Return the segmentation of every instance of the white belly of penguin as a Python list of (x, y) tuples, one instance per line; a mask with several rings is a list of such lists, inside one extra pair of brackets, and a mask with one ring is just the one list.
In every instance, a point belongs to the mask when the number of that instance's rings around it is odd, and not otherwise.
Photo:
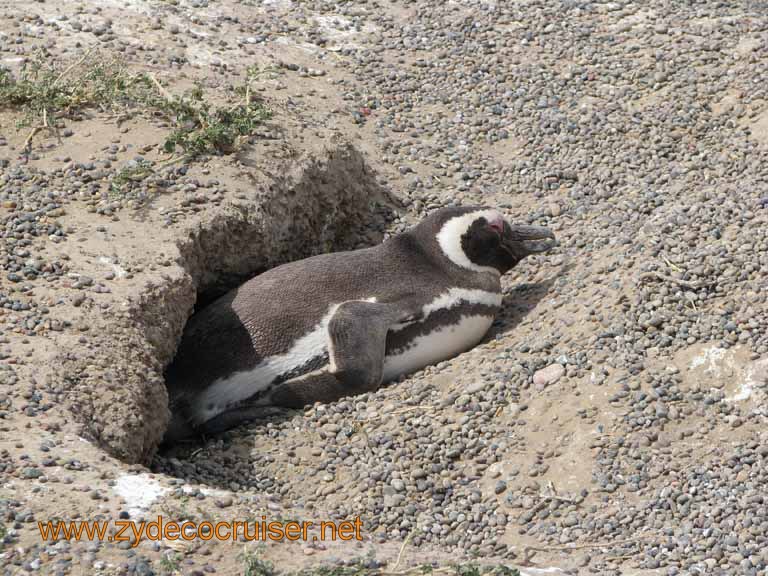
[[(252, 369), (238, 372), (216, 380), (194, 401), (193, 424), (200, 424), (220, 414), (240, 402), (271, 387), (276, 379), (307, 364), (318, 357), (328, 353), (328, 324), (339, 305), (334, 303), (314, 328), (297, 340), (288, 351), (265, 359)], [(376, 297), (362, 299), (367, 302), (376, 302)]]
[[(270, 358), (252, 370), (235, 373), (229, 377), (217, 380), (196, 400), (195, 422), (200, 423), (216, 416), (233, 404), (269, 387), (278, 376), (302, 364), (327, 350), (324, 325), (306, 336), (286, 354)], [(495, 319), (492, 315), (462, 316), (458, 323), (441, 327), (428, 334), (416, 337), (405, 351), (385, 356), (382, 380), (386, 382), (447, 359), (468, 350), (481, 341)]]
[(230, 407), (248, 398), (257, 393), (268, 389), (277, 378), (308, 363), (318, 356), (327, 353), (327, 326), (331, 312), (313, 330), (298, 340), (286, 353), (269, 357), (250, 370), (237, 372), (227, 377), (216, 379), (196, 400), (195, 423), (199, 424), (222, 413)]
[(422, 335), (415, 338), (407, 349), (399, 353), (386, 356), (384, 361), (383, 376), (383, 381), (387, 381), (423, 368), (447, 359), (468, 350), (480, 342), (490, 327), (494, 320), (493, 316), (476, 315), (474, 316), (462, 316), (458, 323), (441, 327), (428, 334)]

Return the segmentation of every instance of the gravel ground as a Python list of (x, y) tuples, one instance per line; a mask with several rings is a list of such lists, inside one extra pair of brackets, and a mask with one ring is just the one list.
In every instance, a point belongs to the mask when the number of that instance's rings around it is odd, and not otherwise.
[[(431, 209), (451, 203), (497, 205), (518, 219), (555, 229), (561, 244), (556, 253), (530, 259), (505, 281), (506, 307), (488, 339), (476, 349), (377, 392), (232, 431), (206, 444), (155, 457), (149, 468), (170, 492), (154, 505), (177, 517), (243, 516), (262, 509), (292, 517), (362, 517), (371, 550), (390, 563), (407, 539), (407, 562), (477, 558), (586, 574), (768, 574), (766, 395), (768, 377), (768, 4), (760, 2), (414, 1), (407, 2), (207, 1), (88, 3), (82, 9), (57, 0), (19, 7), (0, 0), (0, 60), (14, 69), (36, 47), (47, 45), (53, 53), (74, 58), (94, 43), (166, 78), (206, 77), (210, 88), (224, 90), (250, 63), (272, 63), (282, 72), (260, 86), (282, 115), (253, 144), (275, 166), (290, 156), (279, 142), (295, 146), (342, 137), (352, 140), (407, 209), (387, 230), (397, 232)], [(98, 277), (74, 268), (62, 247), (77, 241), (75, 217), (98, 219), (89, 242), (106, 242), (107, 226), (134, 226), (152, 192), (150, 182), (117, 199), (105, 193), (108, 176), (138, 155), (154, 162), (162, 127), (139, 118), (123, 136), (104, 134), (100, 117), (71, 123), (72, 137), (41, 139), (28, 163), (18, 157), (25, 135), (10, 128), (13, 113), (0, 110), (0, 266), (0, 423), (10, 439), (2, 444), (0, 518), (4, 523), (6, 573), (163, 573), (158, 559), (168, 548), (149, 543), (127, 551), (111, 545), (39, 543), (33, 521), (59, 513), (70, 483), (82, 494), (73, 510), (114, 515), (128, 505), (112, 490), (121, 474), (138, 472), (68, 434), (69, 418), (56, 412), (65, 396), (32, 369), (61, 349), (88, 346), (93, 330), (79, 313), (117, 315), (123, 274), (161, 274), (162, 257), (137, 270), (107, 265)], [(249, 180), (218, 176), (249, 164), (217, 160), (168, 169), (168, 200), (154, 218), (170, 237), (205, 211), (230, 202)], [(183, 551), (182, 573), (234, 570), (230, 551), (212, 544)], [(267, 551), (288, 568), (319, 558), (336, 563), (349, 549), (304, 544)], [(200, 508), (188, 510), (189, 491)]]

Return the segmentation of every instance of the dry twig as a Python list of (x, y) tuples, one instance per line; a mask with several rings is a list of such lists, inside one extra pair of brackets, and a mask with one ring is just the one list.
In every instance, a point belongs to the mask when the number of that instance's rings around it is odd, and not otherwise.
[(22, 149), (23, 150), (22, 154), (28, 157), (31, 152), (32, 146), (32, 141), (34, 137), (38, 132), (44, 128), (41, 124), (33, 128), (28, 135), (25, 140)]
[(64, 78), (75, 68), (82, 64), (85, 60), (89, 58), (96, 48), (94, 47), (85, 53), (80, 59), (73, 63), (64, 70), (54, 81), (52, 85), (53, 87), (57, 86), (60, 81)]
[(654, 271), (641, 273), (637, 280), (640, 282), (655, 279), (671, 282), (690, 289), (695, 290), (714, 284), (714, 281), (706, 282), (694, 282), (676, 278)]
[(403, 555), (404, 551), (412, 536), (413, 532), (409, 532), (404, 541), (401, 547), (398, 555), (397, 560), (393, 569), (393, 573), (396, 573), (400, 565)]
[(395, 411), (390, 413), (384, 414), (358, 421), (358, 422), (363, 423), (371, 422), (390, 417), (417, 410), (425, 410), (425, 416), (427, 411), (431, 410), (431, 408), (426, 406), (412, 406), (404, 409)]
[(611, 542), (602, 542), (590, 544), (585, 544), (569, 546), (544, 546), (540, 547), (534, 546), (526, 546), (524, 550), (547, 551), (564, 551), (599, 548), (607, 548), (632, 544), (636, 544), (648, 540), (651, 536), (641, 536), (639, 537)]
[[(26, 138), (22, 147), (22, 155), (28, 160), (32, 150), (32, 141), (37, 133), (44, 129), (51, 129), (48, 120), (48, 108), (43, 106), (42, 111), (43, 120), (42, 125), (34, 126)], [(79, 66), (90, 57), (96, 48), (94, 47), (86, 52), (83, 56), (64, 70), (53, 82), (51, 87), (55, 87), (74, 69)]]
[(170, 94), (159, 82), (154, 75), (150, 73), (148, 76), (157, 89), (160, 94), (170, 103), (174, 103), (174, 98)]

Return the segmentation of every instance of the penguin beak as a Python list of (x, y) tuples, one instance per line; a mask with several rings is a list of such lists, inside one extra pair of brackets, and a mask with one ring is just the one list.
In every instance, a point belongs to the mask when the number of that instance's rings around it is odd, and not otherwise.
[(528, 255), (542, 253), (551, 249), (557, 245), (557, 241), (553, 232), (547, 228), (537, 226), (519, 225), (505, 227), (505, 232), (502, 238), (502, 245), (510, 252), (521, 259)]

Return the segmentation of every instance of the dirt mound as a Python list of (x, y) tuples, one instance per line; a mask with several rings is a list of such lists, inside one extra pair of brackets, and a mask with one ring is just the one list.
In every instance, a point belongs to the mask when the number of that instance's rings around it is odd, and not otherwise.
[(383, 194), (356, 148), (342, 144), (300, 161), (279, 176), (256, 185), (237, 202), (208, 211), (201, 220), (180, 233), (181, 240), (158, 239), (148, 234), (153, 224), (145, 221), (139, 247), (161, 257), (162, 273), (150, 281), (135, 276), (123, 287), (128, 295), (121, 314), (104, 318), (98, 326), (100, 345), (87, 351), (76, 345), (55, 361), (61, 364), (58, 380), (51, 385), (65, 395), (67, 403), (83, 427), (83, 434), (117, 457), (128, 462), (145, 462), (152, 455), (165, 430), (169, 416), (163, 370), (171, 360), (186, 321), (196, 303), (206, 303), (259, 271), (289, 261), (330, 250), (348, 249), (358, 245), (375, 226), (374, 222), (383, 223), (383, 214), (375, 209)]

